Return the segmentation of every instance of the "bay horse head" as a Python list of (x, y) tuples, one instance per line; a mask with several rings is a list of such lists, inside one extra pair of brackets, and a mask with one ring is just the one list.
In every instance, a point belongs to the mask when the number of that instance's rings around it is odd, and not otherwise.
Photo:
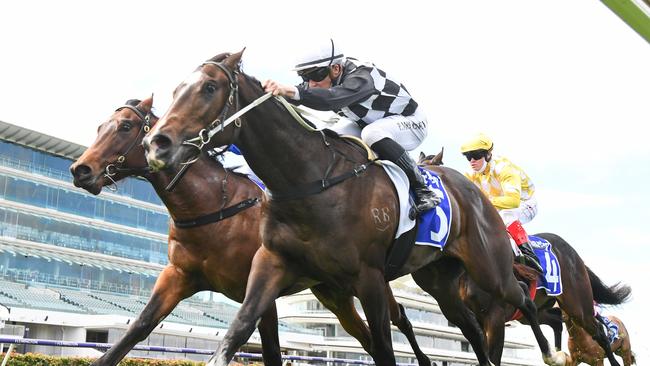
[[(174, 90), (172, 104), (143, 142), (147, 160), (152, 171), (156, 171), (173, 168), (193, 162), (200, 153), (201, 149), (210, 142), (211, 146), (226, 145), (233, 142), (234, 136), (229, 136), (229, 131), (234, 131), (232, 126), (227, 127), (222, 125), (226, 117), (238, 111), (238, 76), (240, 72), (240, 61), (244, 50), (234, 54), (224, 53), (218, 55), (205, 62), (200, 66)], [(225, 131), (212, 139), (207, 133), (210, 128), (217, 128), (221, 125)]]
[(152, 113), (153, 96), (142, 101), (133, 99), (128, 101), (111, 115), (108, 120), (100, 124), (98, 128), (98, 134), (95, 141), (70, 167), (74, 185), (84, 189), (97, 196), (104, 186), (112, 186), (119, 180), (129, 175), (138, 174), (145, 174), (148, 170), (141, 144), (142, 139), (148, 132), (157, 119)]

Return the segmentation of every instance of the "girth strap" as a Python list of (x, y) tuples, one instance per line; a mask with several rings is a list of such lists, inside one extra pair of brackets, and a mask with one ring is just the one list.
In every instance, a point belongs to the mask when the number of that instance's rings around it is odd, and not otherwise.
[(197, 227), (212, 223), (215, 223), (232, 216), (257, 204), (261, 200), (258, 198), (249, 198), (239, 203), (216, 212), (205, 215), (194, 219), (178, 221), (179, 220), (174, 220), (175, 227), (184, 229)]
[(309, 183), (286, 192), (272, 192), (267, 188), (266, 193), (269, 197), (271, 199), (275, 201), (286, 201), (300, 199), (322, 192), (350, 178), (363, 174), (367, 169), (369, 164), (371, 164), (375, 161), (372, 161), (367, 164), (362, 164), (354, 168), (353, 170), (338, 176), (331, 178), (327, 178)]

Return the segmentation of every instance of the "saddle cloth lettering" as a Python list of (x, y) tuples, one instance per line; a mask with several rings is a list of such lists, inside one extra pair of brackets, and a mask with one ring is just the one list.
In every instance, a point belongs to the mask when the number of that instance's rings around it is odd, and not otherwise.
[(540, 274), (537, 285), (538, 290), (540, 288), (544, 289), (549, 296), (558, 296), (562, 294), (561, 271), (558, 259), (552, 249), (551, 243), (540, 237), (529, 235), (529, 241), (535, 253), (538, 258), (543, 270), (543, 274)]

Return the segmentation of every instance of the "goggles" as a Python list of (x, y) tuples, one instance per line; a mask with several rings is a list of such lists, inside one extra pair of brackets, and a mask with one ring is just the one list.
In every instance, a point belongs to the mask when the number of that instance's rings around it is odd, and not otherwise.
[(298, 75), (302, 78), (304, 82), (312, 81), (317, 82), (324, 80), (329, 74), (329, 67), (328, 66), (324, 67), (319, 67), (317, 68), (298, 71)]
[(469, 151), (462, 154), (465, 156), (468, 161), (475, 160), (479, 160), (486, 157), (489, 151), (482, 149), (478, 150)]

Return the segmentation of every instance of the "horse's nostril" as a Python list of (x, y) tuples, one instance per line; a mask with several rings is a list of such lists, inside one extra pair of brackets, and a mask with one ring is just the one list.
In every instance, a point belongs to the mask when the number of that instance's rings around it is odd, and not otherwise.
[(71, 170), (72, 175), (78, 179), (82, 179), (87, 177), (91, 175), (92, 171), (90, 167), (86, 165), (81, 164), (74, 167), (72, 167)]
[(156, 148), (160, 150), (164, 150), (170, 147), (171, 145), (171, 139), (165, 135), (161, 134), (157, 134), (151, 138), (151, 142), (150, 142), (152, 146), (156, 146)]

